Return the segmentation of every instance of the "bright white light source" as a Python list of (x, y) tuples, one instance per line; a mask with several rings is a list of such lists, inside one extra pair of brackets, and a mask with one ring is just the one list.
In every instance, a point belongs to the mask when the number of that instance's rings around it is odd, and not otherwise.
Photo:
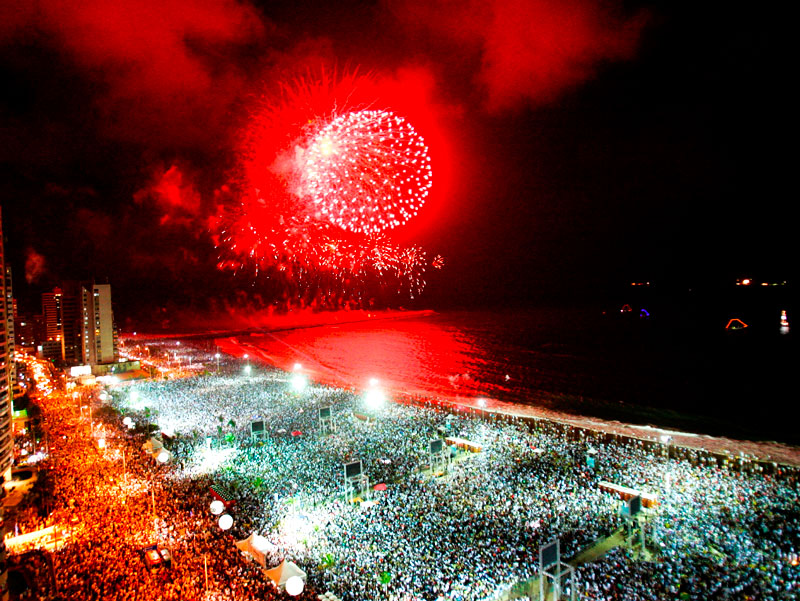
[(245, 374), (250, 375), (251, 371), (251, 367), (250, 365), (246, 365), (244, 369)]
[(368, 408), (373, 409), (377, 409), (381, 408), (384, 404), (386, 399), (384, 394), (381, 390), (377, 389), (371, 389), (366, 392), (365, 397), (365, 403)]
[(477, 401), (478, 405), (482, 408), (485, 408), (487, 405), (487, 400), (484, 398), (478, 398)]
[(303, 591), (304, 587), (304, 583), (301, 577), (297, 576), (293, 576), (286, 580), (285, 586), (286, 592), (291, 596), (296, 596), (300, 595)]
[(213, 515), (219, 515), (223, 513), (225, 507), (222, 501), (218, 500), (213, 500), (210, 505), (210, 509)]
[(295, 374), (291, 380), (292, 387), (294, 391), (299, 393), (304, 391), (307, 386), (307, 379), (301, 374)]
[(219, 519), (218, 524), (220, 528), (224, 531), (230, 529), (233, 523), (233, 517), (228, 514), (223, 514)]
[(302, 365), (299, 363), (295, 363), (293, 367), (293, 371), (298, 371), (302, 369)]
[(128, 416), (123, 419), (123, 424), (129, 427), (133, 424), (133, 421), (131, 417)]
[(104, 449), (106, 446), (106, 441), (104, 438), (100, 438), (99, 440), (98, 438), (98, 446), (100, 449)]
[(165, 463), (169, 460), (170, 456), (169, 452), (164, 449), (162, 449), (157, 456), (157, 460), (161, 463)]

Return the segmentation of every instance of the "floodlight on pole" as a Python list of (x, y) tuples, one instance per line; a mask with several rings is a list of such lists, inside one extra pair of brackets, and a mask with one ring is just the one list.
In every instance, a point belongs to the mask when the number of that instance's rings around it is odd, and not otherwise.
[(382, 407), (385, 403), (386, 398), (384, 393), (380, 389), (372, 388), (366, 392), (365, 397), (365, 403), (369, 409), (378, 409)]
[(477, 402), (478, 407), (480, 407), (481, 411), (481, 417), (484, 418), (485, 416), (485, 411), (487, 404), (487, 399), (483, 397), (479, 397), (476, 402)]
[(297, 373), (292, 377), (291, 382), (293, 390), (298, 393), (302, 393), (306, 389), (307, 385), (307, 381), (306, 377), (302, 374)]

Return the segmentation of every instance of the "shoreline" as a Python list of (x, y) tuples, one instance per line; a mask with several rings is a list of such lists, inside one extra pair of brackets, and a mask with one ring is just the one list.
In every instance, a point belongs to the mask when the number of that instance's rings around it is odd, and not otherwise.
[(167, 332), (136, 331), (120, 335), (130, 341), (156, 339), (172, 340), (185, 339), (209, 339), (324, 327), (375, 321), (403, 319), (428, 316), (438, 313), (433, 309), (411, 310), (354, 310), (331, 312), (317, 312), (307, 309), (285, 314), (276, 315), (266, 311), (257, 313), (252, 317), (234, 319), (235, 323), (209, 330), (208, 323), (200, 324), (194, 328), (187, 326), (184, 331), (173, 329)]
[[(752, 441), (687, 432), (650, 425), (639, 425), (594, 417), (586, 417), (530, 405), (524, 405), (486, 398), (484, 407), (479, 406), (476, 397), (470, 398), (419, 391), (400, 390), (395, 388), (389, 390), (396, 402), (408, 402), (423, 405), (429, 404), (444, 405), (457, 411), (495, 415), (508, 418), (518, 418), (533, 422), (541, 420), (599, 434), (620, 436), (641, 441), (645, 444), (663, 446), (672, 451), (679, 449), (706, 453), (743, 464), (755, 462), (796, 467), (800, 467), (800, 448), (779, 442)], [(246, 354), (251, 358), (283, 371), (291, 372), (295, 359), (289, 360), (271, 355), (254, 344), (241, 341), (234, 335), (214, 340), (221, 352), (240, 358)], [(309, 374), (312, 379), (326, 385), (350, 389), (356, 389), (355, 383), (324, 365), (322, 369)], [(434, 313), (433, 311), (421, 311), (382, 318), (410, 317)], [(667, 443), (661, 441), (662, 436), (670, 437)], [(261, 333), (277, 332), (281, 329), (266, 331), (262, 329)], [(296, 326), (300, 328), (335, 324), (319, 324), (315, 326)], [(369, 319), (361, 319), (342, 323), (352, 323)]]

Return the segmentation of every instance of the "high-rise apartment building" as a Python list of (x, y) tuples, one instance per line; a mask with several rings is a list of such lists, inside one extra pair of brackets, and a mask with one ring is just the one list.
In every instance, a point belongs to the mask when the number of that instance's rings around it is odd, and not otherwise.
[(9, 322), (13, 326), (12, 298), (10, 272), (6, 268), (2, 230), (2, 218), (0, 214), (0, 276), (0, 331), (0, 473), (4, 478), (9, 476), (13, 460), (12, 411), (14, 372), (13, 338), (9, 331)]
[(82, 350), (83, 326), (82, 317), (83, 291), (85, 286), (74, 282), (65, 282), (62, 287), (63, 291), (61, 299), (61, 356), (64, 365), (73, 366), (87, 363), (83, 356)]
[(118, 357), (117, 334), (113, 316), (111, 297), (111, 287), (107, 284), (85, 284), (81, 287), (82, 325), (82, 355), (84, 363), (92, 365), (115, 362)]
[(9, 386), (11, 390), (10, 394), (13, 402), (14, 395), (19, 393), (19, 386), (17, 380), (15, 353), (16, 346), (15, 341), (15, 328), (16, 304), (13, 296), (12, 271), (10, 265), (5, 265), (5, 303), (6, 311), (5, 330), (7, 342), (7, 349), (10, 359), (7, 363), (7, 369)]
[[(13, 462), (13, 428), (12, 417), (13, 387), (15, 380), (14, 341), (13, 332), (13, 298), (11, 284), (11, 272), (5, 261), (2, 221), (2, 216), (0, 213), (0, 471), (2, 481), (10, 479)], [(4, 542), (5, 534), (3, 510), (0, 506), (0, 600), (8, 599), (6, 548)]]
[(60, 288), (56, 288), (51, 292), (42, 295), (42, 304), (46, 335), (46, 339), (42, 344), (42, 352), (43, 356), (63, 365), (70, 366), (85, 364), (93, 365), (116, 362), (118, 355), (117, 334), (113, 316), (110, 285), (106, 284), (67, 282)]
[(62, 314), (61, 310), (63, 291), (57, 287), (51, 292), (46, 292), (42, 294), (42, 312), (45, 323), (45, 335), (47, 340), (54, 341), (60, 341), (62, 334)]
[(42, 349), (41, 354), (42, 358), (49, 359), (59, 364), (63, 363), (63, 357), (62, 340), (63, 336), (62, 321), (62, 307), (63, 293), (61, 288), (54, 288), (53, 292), (47, 292), (42, 294), (42, 313), (44, 321), (44, 338), (41, 342)]

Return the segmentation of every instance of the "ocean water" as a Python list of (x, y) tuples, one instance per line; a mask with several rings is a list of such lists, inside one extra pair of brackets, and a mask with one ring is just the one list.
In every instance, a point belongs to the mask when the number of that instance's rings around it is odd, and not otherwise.
[(582, 415), (743, 439), (800, 443), (793, 412), (797, 402), (793, 334), (780, 332), (777, 321), (737, 331), (725, 329), (725, 318), (704, 319), (700, 313), (645, 317), (638, 309), (628, 312), (558, 308), (505, 311), (461, 311), (297, 329), (251, 336), (247, 342), (262, 349), (274, 363), (286, 368), (299, 361), (316, 379), (359, 388), (375, 377), (387, 388), (419, 394), (469, 398), (482, 396)]

